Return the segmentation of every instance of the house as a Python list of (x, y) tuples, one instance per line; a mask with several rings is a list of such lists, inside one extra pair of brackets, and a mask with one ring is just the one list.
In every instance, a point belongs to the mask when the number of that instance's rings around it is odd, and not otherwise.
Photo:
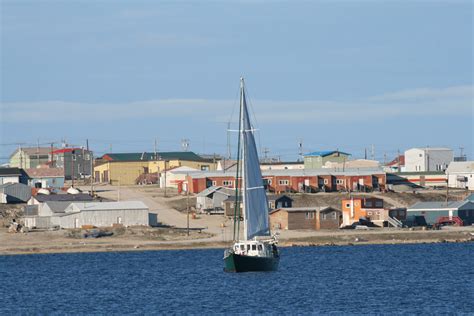
[(328, 162), (334, 162), (343, 163), (349, 159), (350, 154), (336, 150), (331, 151), (318, 151), (309, 153), (304, 156), (304, 169), (317, 169), (321, 168)]
[(283, 194), (279, 195), (275, 195), (271, 194), (266, 196), (267, 197), (269, 205), (269, 209), (272, 210), (278, 208), (290, 208), (292, 207), (293, 199), (288, 196)]
[(58, 203), (59, 201), (66, 202), (91, 202), (94, 198), (88, 194), (81, 193), (77, 194), (67, 194), (63, 193), (65, 194), (49, 194), (51, 195), (43, 194), (39, 194), (32, 196), (31, 197), (28, 201), (28, 205), (38, 205), (45, 202), (57, 201)]
[(297, 208), (279, 208), (270, 212), (270, 225), (271, 229), (276, 230), (280, 229), (283, 230), (308, 229), (314, 230), (327, 229), (338, 229), (342, 221), (342, 215), (341, 211), (330, 207), (301, 207)]
[(415, 223), (419, 223), (419, 218), (424, 218), (424, 222), (430, 226), (443, 221), (454, 221), (461, 225), (468, 226), (474, 224), (474, 201), (464, 200), (463, 201), (433, 202), (418, 202), (408, 208), (407, 209), (407, 222), (412, 225)]
[(70, 181), (74, 176), (74, 179), (79, 179), (91, 175), (91, 172), (93, 156), (93, 152), (84, 148), (62, 148), (52, 151), (53, 158), (51, 167), (57, 168), (61, 168), (63, 170), (65, 179)]
[(114, 225), (133, 226), (149, 226), (149, 209), (142, 201), (122, 201), (120, 202), (73, 202), (64, 208), (61, 206), (53, 207), (49, 205), (43, 207), (39, 207), (36, 215), (33, 209), (30, 215), (25, 215), (23, 219), (25, 226), (31, 228), (38, 227), (40, 223), (42, 228), (56, 227), (65, 228), (81, 228), (82, 226), (89, 225), (97, 227), (110, 227)]
[(454, 154), (452, 149), (446, 148), (433, 148), (428, 147), (424, 148), (413, 148), (405, 151), (405, 172), (428, 172), (433, 171), (444, 172), (447, 168), (450, 163), (454, 160)]
[(44, 168), (36, 168), (26, 169), (25, 171), (28, 177), (28, 185), (38, 188), (60, 188), (64, 187), (65, 178), (64, 175), (64, 170), (60, 168), (48, 168), (42, 167)]
[(212, 160), (205, 159), (192, 152), (166, 152), (150, 153), (144, 152), (142, 153), (112, 153), (106, 154), (97, 160), (94, 169), (94, 178), (95, 182), (105, 183), (109, 183), (113, 185), (131, 185), (135, 184), (137, 179), (141, 174), (156, 173), (160, 173), (171, 168), (185, 166), (202, 171), (206, 171), (215, 170), (217, 163)]
[(175, 167), (161, 172), (159, 180), (160, 187), (165, 187), (165, 182), (167, 188), (173, 188), (178, 189), (178, 192), (187, 191), (186, 180), (186, 176), (191, 173), (195, 173), (200, 171), (200, 170), (193, 168), (185, 166)]
[(452, 161), (446, 170), (446, 173), (448, 182), (448, 186), (452, 188), (460, 188), (469, 190), (474, 191), (474, 161)]
[(26, 203), (31, 197), (31, 187), (21, 183), (8, 183), (4, 184), (0, 184), (0, 204), (15, 203)]
[(343, 199), (341, 203), (342, 205), (343, 225), (345, 226), (350, 225), (362, 219), (367, 219), (371, 221), (380, 226), (383, 226), (383, 222), (388, 220), (388, 210), (384, 209), (384, 203), (383, 199), (373, 198), (352, 198), (350, 199)]
[(196, 195), (196, 210), (203, 212), (213, 209), (213, 210), (218, 209), (223, 209), (223, 202), (231, 196), (235, 195), (235, 190), (223, 187), (210, 187)]
[(16, 168), (0, 168), (0, 186), (1, 184), (10, 183), (20, 183), (21, 181), (22, 174), (22, 170), (18, 168), (14, 167)]
[(405, 168), (405, 156), (403, 155), (399, 155), (391, 161), (384, 165), (384, 171), (389, 172), (402, 172), (406, 171)]
[[(269, 194), (271, 195), (267, 195), (268, 205), (269, 210), (272, 210), (276, 208), (291, 208), (292, 206), (293, 199), (285, 195), (273, 195)], [(235, 204), (236, 200), (235, 195), (231, 195), (221, 203), (224, 210), (225, 215), (230, 217), (234, 216), (235, 208)], [(240, 212), (242, 212), (242, 203), (240, 203)]]
[(15, 150), (10, 156), (9, 167), (15, 167), (25, 169), (34, 168), (47, 163), (51, 160), (51, 153), (56, 149), (49, 147), (31, 147), (29, 148), (20, 148)]

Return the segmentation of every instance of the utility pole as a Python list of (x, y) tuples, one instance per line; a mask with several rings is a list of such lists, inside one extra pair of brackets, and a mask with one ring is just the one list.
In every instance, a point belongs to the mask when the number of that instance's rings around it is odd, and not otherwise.
[(188, 237), (190, 235), (189, 220), (189, 213), (190, 209), (189, 204), (189, 188), (187, 188), (186, 192), (186, 196), (187, 212), (187, 233)]
[(267, 162), (268, 162), (267, 154), (271, 151), (266, 147), (263, 148), (264, 157), (264, 161)]
[(447, 174), (446, 185), (446, 206), (448, 205), (449, 197), (449, 174)]
[(231, 143), (230, 132), (230, 120), (227, 125), (227, 159), (230, 160), (231, 158), (231, 146), (230, 141)]
[(72, 183), (72, 187), (74, 187), (74, 164), (75, 158), (74, 153), (74, 149), (72, 149), (71, 152), (71, 175)]
[(112, 153), (112, 144), (110, 144), (109, 147), (109, 152)]
[(364, 148), (365, 154), (364, 155), (364, 159), (367, 160), (367, 148)]
[(167, 172), (167, 162), (165, 159), (164, 164), (164, 197), (168, 196), (167, 195), (166, 189), (167, 187), (167, 174), (166, 176)]
[(23, 169), (23, 154), (22, 147), (20, 144), (19, 146), (20, 162), (20, 168)]
[(303, 161), (303, 141), (304, 140), (300, 139), (298, 144), (299, 150), (298, 155), (299, 153), (299, 157), (298, 159), (299, 163), (301, 161)]
[(93, 196), (94, 196), (93, 189), (94, 177), (93, 160), (93, 156), (92, 152), (89, 148), (89, 143), (87, 138), (86, 140), (87, 151), (90, 161), (90, 195)]
[(372, 160), (375, 160), (375, 147), (372, 143), (371, 148), (371, 156)]

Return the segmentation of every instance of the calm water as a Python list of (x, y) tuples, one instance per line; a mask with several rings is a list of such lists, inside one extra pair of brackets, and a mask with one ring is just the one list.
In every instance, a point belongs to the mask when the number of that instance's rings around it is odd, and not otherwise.
[(345, 314), (349, 313), (366, 314), (435, 313), (474, 314), (474, 244), (422, 244), (418, 245), (383, 245), (364, 246), (287, 248), (282, 250), (281, 268), (278, 272), (261, 273), (227, 274), (222, 271), (223, 250), (198, 250), (112, 253), (0, 256), (0, 314), (160, 314), (226, 314), (230, 313), (259, 314), (313, 314), (326, 313)]

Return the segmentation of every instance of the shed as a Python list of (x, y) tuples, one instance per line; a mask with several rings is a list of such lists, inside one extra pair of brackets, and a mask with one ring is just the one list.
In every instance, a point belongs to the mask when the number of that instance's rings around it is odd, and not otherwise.
[(21, 169), (17, 168), (2, 168), (4, 167), (0, 168), (0, 186), (1, 184), (12, 183), (17, 183), (21, 182), (20, 179), (22, 175), (22, 173)]
[(269, 195), (267, 196), (269, 205), (269, 209), (286, 208), (291, 208), (292, 206), (293, 199), (286, 195), (284, 194), (280, 194), (282, 195)]
[(31, 197), (31, 188), (25, 184), (19, 183), (9, 183), (5, 184), (0, 184), (0, 203), (4, 204), (9, 203), (24, 203), (28, 201)]
[(196, 199), (196, 209), (200, 211), (205, 211), (211, 209), (216, 209), (223, 208), (223, 202), (235, 193), (235, 190), (220, 186), (213, 186), (208, 188), (197, 194)]
[(25, 170), (27, 175), (29, 179), (28, 184), (31, 186), (38, 188), (60, 188), (64, 187), (64, 182), (65, 178), (64, 173), (64, 169), (60, 168), (31, 168)]
[(417, 217), (423, 217), (428, 225), (434, 225), (442, 218), (452, 219), (454, 217), (458, 217), (463, 221), (463, 225), (467, 226), (474, 224), (474, 202), (465, 200), (463, 201), (437, 202), (418, 202), (407, 209), (407, 224), (415, 223)]

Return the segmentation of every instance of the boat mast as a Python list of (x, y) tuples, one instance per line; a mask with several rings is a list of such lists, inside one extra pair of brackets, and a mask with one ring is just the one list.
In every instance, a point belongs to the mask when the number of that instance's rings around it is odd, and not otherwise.
[(244, 140), (244, 136), (246, 132), (244, 122), (244, 106), (246, 106), (245, 94), (244, 85), (244, 79), (245, 78), (241, 77), (241, 101), (240, 108), (241, 106), (240, 112), (242, 113), (241, 118), (240, 125), (241, 123), (240, 130), (240, 134), (242, 146), (241, 171), (242, 195), (241, 193), (242, 199), (242, 210), (244, 226), (244, 240), (248, 240), (247, 224), (246, 211), (246, 206), (245, 202), (246, 198), (246, 189), (247, 187), (245, 175), (245, 164), (246, 144)]
[(242, 104), (243, 104), (242, 100), (243, 78), (241, 78), (241, 91), (240, 100), (239, 123), (238, 141), (237, 152), (237, 164), (235, 182), (235, 193), (234, 216), (233, 238), (234, 242), (239, 241), (240, 229), (240, 210), (239, 191), (242, 181), (242, 176), (239, 183), (239, 176), (241, 176), (240, 164), (241, 152), (242, 128), (243, 128), (242, 123), (243, 109)]

